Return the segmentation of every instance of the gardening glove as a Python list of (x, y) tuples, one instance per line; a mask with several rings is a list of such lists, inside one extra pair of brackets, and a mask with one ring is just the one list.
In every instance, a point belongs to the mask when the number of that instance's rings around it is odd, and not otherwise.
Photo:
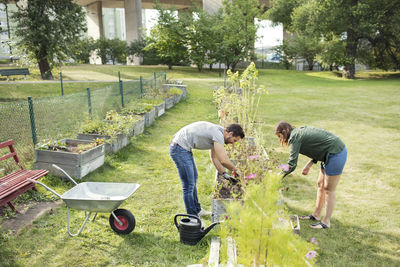
[(223, 174), (219, 174), (219, 176), (229, 181), (234, 184), (236, 184), (239, 180), (237, 179), (225, 172), (221, 173)]
[(241, 177), (241, 173), (238, 171), (233, 171), (232, 173), (235, 178), (237, 178)]

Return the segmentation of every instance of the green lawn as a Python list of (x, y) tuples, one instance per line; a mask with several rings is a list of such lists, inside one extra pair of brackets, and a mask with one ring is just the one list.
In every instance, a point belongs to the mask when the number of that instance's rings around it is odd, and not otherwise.
[[(301, 223), (301, 237), (308, 241), (314, 236), (319, 243), (317, 264), (321, 266), (400, 266), (400, 185), (398, 168), (400, 144), (400, 79), (390, 76), (371, 79), (365, 74), (355, 81), (342, 80), (328, 73), (311, 73), (277, 70), (260, 70), (259, 81), (269, 89), (269, 95), (263, 97), (257, 120), (264, 134), (264, 143), (270, 154), (281, 162), (286, 162), (289, 149), (280, 147), (273, 131), (275, 124), (281, 120), (287, 120), (296, 126), (311, 125), (327, 129), (339, 135), (346, 144), (349, 152), (348, 161), (337, 190), (337, 205), (333, 215), (332, 228), (326, 231), (308, 230), (308, 223)], [(200, 74), (194, 69), (182, 67), (167, 73), (167, 78), (184, 79), (189, 89), (188, 99), (170, 110), (140, 137), (133, 140), (132, 144), (116, 155), (108, 157), (104, 166), (83, 180), (88, 181), (137, 182), (143, 186), (121, 206), (135, 214), (137, 224), (135, 231), (127, 236), (116, 236), (108, 225), (108, 214), (103, 214), (93, 223), (89, 223), (79, 237), (71, 238), (66, 233), (66, 210), (64, 206), (36, 221), (34, 225), (17, 236), (3, 235), (0, 245), (1, 265), (12, 266), (182, 266), (206, 260), (211, 236), (217, 234), (214, 230), (195, 247), (181, 245), (173, 221), (174, 213), (184, 212), (179, 179), (174, 165), (168, 154), (168, 143), (174, 133), (185, 124), (198, 120), (217, 121), (215, 106), (212, 101), (212, 90), (224, 80), (217, 81), (218, 71), (207, 72)], [(312, 210), (315, 200), (318, 167), (314, 166), (307, 178), (301, 175), (301, 167), (308, 160), (300, 156), (299, 168), (283, 182), (290, 188), (284, 195), (290, 214), (309, 214)], [(203, 206), (210, 209), (213, 186), (213, 172), (207, 152), (195, 151), (195, 158), (199, 173), (199, 198)], [(123, 67), (93, 66), (96, 72), (113, 75), (120, 70), (123, 79), (148, 75), (155, 71), (166, 70), (161, 67)], [(45, 177), (44, 181), (62, 193), (72, 185)], [(83, 222), (83, 214), (73, 211), (73, 225)], [(71, 72), (88, 70), (87, 66), (71, 68)], [(68, 73), (67, 67), (63, 72)]]

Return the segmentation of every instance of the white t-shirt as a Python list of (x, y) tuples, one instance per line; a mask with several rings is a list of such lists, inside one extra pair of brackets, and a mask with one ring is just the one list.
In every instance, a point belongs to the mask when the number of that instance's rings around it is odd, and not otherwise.
[(220, 144), (224, 144), (224, 128), (219, 125), (204, 121), (199, 121), (187, 125), (179, 130), (174, 136), (172, 140), (173, 143), (176, 143), (184, 149), (190, 151), (193, 149), (206, 150), (210, 149), (214, 147), (214, 141)]

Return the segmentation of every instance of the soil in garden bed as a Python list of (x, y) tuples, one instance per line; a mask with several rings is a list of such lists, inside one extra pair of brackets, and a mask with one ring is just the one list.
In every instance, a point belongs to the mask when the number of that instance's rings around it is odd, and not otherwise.
[(217, 184), (215, 192), (214, 190), (213, 198), (216, 199), (241, 199), (243, 195), (244, 192), (242, 188), (244, 186), (239, 182), (235, 184), (232, 184), (228, 181), (223, 178), (219, 177), (216, 178)]
[(56, 151), (62, 151), (74, 153), (78, 153), (79, 154), (86, 151), (91, 149), (101, 144), (103, 142), (95, 142), (86, 144), (82, 144), (73, 142), (69, 142), (68, 144), (63, 145), (53, 144), (49, 144), (45, 149), (45, 150)]

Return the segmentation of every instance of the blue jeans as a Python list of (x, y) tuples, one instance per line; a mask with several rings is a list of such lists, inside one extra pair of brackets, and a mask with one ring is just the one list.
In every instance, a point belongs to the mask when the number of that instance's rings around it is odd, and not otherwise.
[(169, 150), (170, 155), (176, 166), (182, 183), (183, 199), (186, 208), (187, 214), (191, 214), (197, 216), (201, 209), (201, 207), (198, 201), (197, 192), (197, 183), (198, 175), (193, 156), (192, 152), (184, 149), (178, 145), (170, 145)]

